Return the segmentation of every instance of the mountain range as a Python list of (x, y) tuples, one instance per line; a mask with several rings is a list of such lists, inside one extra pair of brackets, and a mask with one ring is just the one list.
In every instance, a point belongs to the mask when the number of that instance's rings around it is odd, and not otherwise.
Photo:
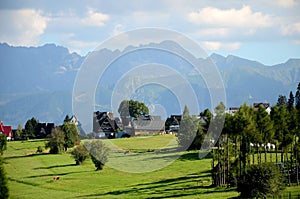
[[(48, 44), (37, 47), (14, 47), (4, 43), (0, 45), (0, 118), (6, 125), (13, 125), (14, 129), (19, 124), (24, 125), (29, 118), (35, 117), (42, 122), (53, 122), (61, 124), (66, 114), (72, 114), (72, 91), (74, 83), (79, 70), (86, 57), (75, 53), (71, 53), (67, 48), (53, 44)], [(244, 102), (251, 104), (254, 102), (269, 102), (274, 105), (279, 94), (287, 95), (291, 91), (295, 91), (297, 86), (300, 81), (300, 59), (290, 59), (283, 63), (271, 66), (267, 66), (261, 63), (231, 55), (226, 57), (216, 54), (211, 54), (207, 59), (198, 58), (197, 63), (203, 63), (209, 59), (213, 61), (217, 67), (220, 73), (224, 83), (227, 100), (226, 104), (228, 107), (235, 106), (239, 106)], [(158, 51), (150, 51), (152, 50), (138, 54), (133, 54), (128, 55), (114, 63), (112, 67), (106, 71), (106, 76), (99, 81), (96, 93), (96, 102), (101, 98), (103, 105), (99, 108), (109, 109), (110, 97), (116, 83), (114, 80), (118, 80), (126, 71), (130, 70), (137, 58), (142, 63), (146, 63), (150, 60), (182, 70), (187, 74), (191, 71), (185, 69), (190, 67), (183, 61), (174, 59), (171, 55), (163, 55)], [(168, 114), (177, 113), (181, 110), (176, 110), (176, 103), (170, 103), (170, 97), (172, 94), (165, 89), (155, 88), (143, 96), (148, 98), (148, 103), (159, 103), (164, 105)], [(198, 97), (201, 109), (209, 107), (209, 94), (205, 88), (205, 84), (200, 83), (200, 86), (203, 92)], [(96, 52), (100, 56), (117, 56), (123, 52), (118, 50), (112, 51), (108, 49), (101, 49)], [(165, 46), (172, 46), (169, 48), (182, 48), (172, 41), (166, 41), (155, 45), (156, 47)], [(190, 77), (191, 82), (198, 77)], [(134, 47), (129, 47), (125, 50), (134, 49)], [(185, 49), (180, 49), (183, 53)], [(150, 47), (155, 44), (149, 44)]]

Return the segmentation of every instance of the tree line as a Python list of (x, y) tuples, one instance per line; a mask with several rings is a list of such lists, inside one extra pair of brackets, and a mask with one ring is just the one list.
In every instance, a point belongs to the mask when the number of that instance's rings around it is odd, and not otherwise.
[[(300, 141), (300, 82), (295, 93), (291, 91), (288, 98), (282, 94), (278, 96), (277, 103), (271, 106), (270, 114), (266, 111), (266, 107), (262, 105), (256, 108), (243, 103), (235, 114), (225, 113), (225, 107), (222, 102), (216, 107), (214, 116), (208, 109), (200, 113), (201, 120), (189, 115), (187, 106), (185, 107), (180, 125), (179, 131), (177, 134), (178, 144), (182, 147), (188, 149), (199, 149), (204, 145), (212, 145), (212, 140), (216, 140), (215, 144), (212, 148), (212, 173), (213, 183), (217, 186), (241, 186), (245, 182), (246, 175), (255, 164), (263, 165), (268, 162), (276, 163), (277, 167), (285, 172), (285, 181), (287, 185), (293, 182), (299, 183)], [(209, 140), (204, 139), (206, 134), (208, 134)], [(222, 135), (215, 134), (220, 131)], [(264, 169), (261, 166), (256, 168)], [(224, 126), (220, 124), (224, 121)]]

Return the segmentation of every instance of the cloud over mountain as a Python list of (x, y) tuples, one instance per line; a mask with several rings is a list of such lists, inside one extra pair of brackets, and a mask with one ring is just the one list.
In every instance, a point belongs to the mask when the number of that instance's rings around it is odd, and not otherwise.
[(42, 11), (38, 10), (30, 9), (22, 9), (20, 10), (4, 10), (0, 11), (0, 27), (2, 27), (0, 33), (0, 41), (5, 41), (11, 45), (34, 46), (38, 45), (39, 37), (44, 33), (47, 26), (47, 22), (50, 20), (48, 17), (44, 16)]

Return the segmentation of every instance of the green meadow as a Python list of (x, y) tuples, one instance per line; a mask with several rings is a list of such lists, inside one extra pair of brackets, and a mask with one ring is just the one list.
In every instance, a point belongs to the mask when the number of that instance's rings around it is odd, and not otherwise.
[[(174, 161), (173, 157), (177, 157), (178, 153), (171, 151), (174, 144), (175, 137), (170, 135), (160, 135), (162, 136), (140, 137), (129, 138), (123, 139), (105, 140), (106, 144), (110, 146), (112, 154), (109, 157), (109, 161), (102, 171), (95, 171), (95, 168), (90, 158), (81, 165), (77, 166), (71, 156), (69, 151), (65, 153), (56, 155), (50, 154), (45, 151), (42, 153), (36, 153), (37, 147), (45, 145), (45, 140), (35, 140), (8, 142), (7, 150), (4, 153), (5, 167), (9, 181), (10, 198), (14, 199), (55, 198), (229, 198), (238, 196), (238, 193), (232, 188), (220, 188), (212, 187), (211, 174), (210, 175), (211, 163), (211, 159), (209, 158), (198, 160), (198, 151), (191, 151), (182, 153), (180, 157)], [(158, 170), (150, 171), (153, 165), (158, 165), (163, 160), (169, 160), (164, 166), (154, 168)], [(287, 191), (297, 192), (298, 187), (290, 187)], [(169, 153), (161, 152), (160, 148), (165, 148)], [(60, 176), (59, 180), (54, 180), (53, 176)], [(129, 151), (128, 155), (123, 151)]]

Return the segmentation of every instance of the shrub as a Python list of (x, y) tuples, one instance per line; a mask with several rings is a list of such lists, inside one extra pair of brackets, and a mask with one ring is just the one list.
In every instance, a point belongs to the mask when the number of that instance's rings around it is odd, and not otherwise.
[(89, 152), (84, 145), (79, 145), (73, 149), (71, 153), (74, 159), (75, 159), (76, 165), (80, 165), (81, 164), (89, 157)]
[(0, 197), (1, 199), (5, 199), (9, 198), (9, 193), (7, 181), (7, 178), (5, 170), (4, 171), (3, 160), (1, 156), (0, 157)]
[(242, 175), (238, 183), (237, 191), (241, 193), (240, 197), (244, 198), (263, 197), (273, 196), (279, 194), (284, 188), (284, 178), (280, 172), (280, 171), (274, 164), (270, 163), (265, 163), (257, 165), (252, 165), (249, 167), (244, 175)]
[(52, 132), (48, 142), (46, 144), (46, 148), (50, 148), (50, 151), (48, 151), (52, 154), (56, 154), (60, 153), (64, 151), (64, 143), (65, 145), (64, 137), (64, 133), (61, 129), (57, 128), (54, 128)]
[(2, 155), (4, 150), (6, 150), (7, 144), (7, 138), (5, 134), (0, 134), (0, 155)]
[(37, 152), (38, 153), (42, 153), (43, 151), (43, 147), (42, 146), (38, 146), (37, 149), (36, 153)]
[(89, 143), (85, 143), (85, 145), (90, 152), (91, 158), (96, 168), (96, 170), (102, 170), (103, 168), (103, 167), (107, 161), (108, 149), (103, 143), (103, 142), (99, 140), (96, 140)]

